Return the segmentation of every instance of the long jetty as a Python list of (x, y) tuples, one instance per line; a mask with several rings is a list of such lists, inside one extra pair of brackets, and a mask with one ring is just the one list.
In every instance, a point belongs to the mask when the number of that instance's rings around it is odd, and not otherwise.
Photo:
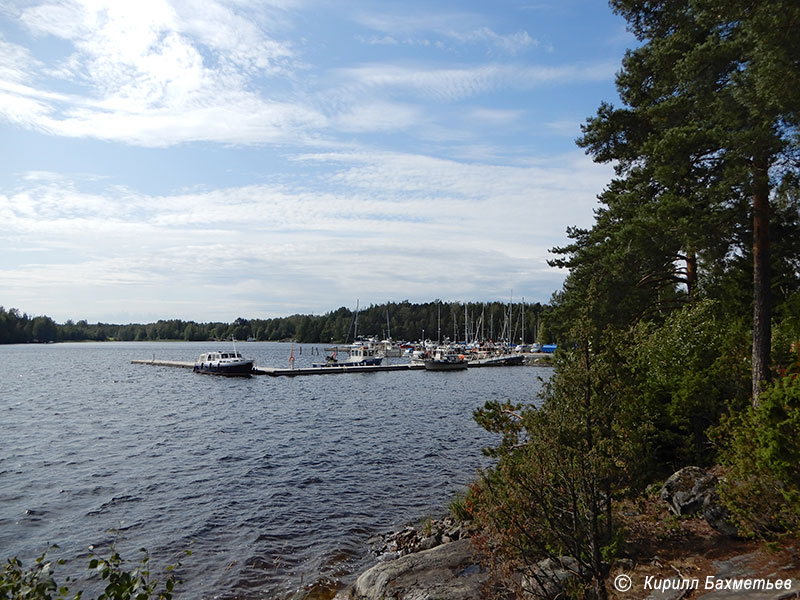
[[(407, 371), (424, 369), (424, 365), (417, 364), (403, 363), (404, 364), (386, 365), (360, 366), (314, 367), (308, 368), (286, 368), (254, 367), (252, 371), (252, 375), (266, 375), (275, 377), (282, 376), (296, 376), (353, 373), (370, 373), (386, 371)], [(153, 359), (135, 359), (130, 362), (136, 364), (190, 369), (194, 366), (193, 362)]]
[(405, 363), (404, 364), (386, 365), (354, 366), (318, 367), (289, 369), (285, 368), (254, 367), (253, 374), (263, 374), (273, 376), (293, 376), (350, 373), (370, 373), (388, 371), (401, 371), (424, 370), (424, 365)]

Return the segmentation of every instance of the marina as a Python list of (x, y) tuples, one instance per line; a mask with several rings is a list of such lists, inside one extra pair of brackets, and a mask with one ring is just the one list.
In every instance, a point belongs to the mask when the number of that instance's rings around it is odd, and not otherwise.
[[(425, 363), (398, 363), (390, 364), (351, 366), (323, 366), (295, 368), (287, 368), (254, 366), (251, 375), (265, 375), (275, 377), (292, 377), (312, 375), (340, 374), (351, 373), (373, 373), (377, 372), (425, 370)], [(195, 362), (155, 359), (132, 359), (130, 364), (189, 369), (194, 369)], [(515, 361), (514, 365), (529, 364), (533, 361), (544, 358), (551, 355), (543, 353), (528, 353), (519, 355), (520, 359)], [(467, 368), (475, 368), (495, 366), (513, 366), (511, 365), (498, 365), (494, 363), (479, 360), (467, 363)]]

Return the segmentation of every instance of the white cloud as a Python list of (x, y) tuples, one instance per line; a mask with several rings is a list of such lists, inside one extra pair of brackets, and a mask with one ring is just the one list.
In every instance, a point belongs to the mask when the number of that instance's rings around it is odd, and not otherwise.
[(567, 136), (574, 138), (577, 138), (581, 133), (581, 128), (582, 121), (578, 120), (561, 120), (559, 121), (553, 121), (545, 123), (545, 127), (550, 131), (558, 135)]
[(458, 46), (471, 45), (485, 45), (490, 53), (499, 50), (506, 54), (515, 55), (540, 45), (539, 41), (532, 38), (527, 31), (517, 31), (513, 33), (499, 33), (483, 24), (485, 17), (467, 12), (442, 12), (423, 10), (403, 14), (381, 13), (361, 13), (353, 17), (362, 26), (381, 32), (382, 36), (362, 37), (367, 43), (380, 43), (384, 40), (415, 45), (422, 43), (434, 45), (428, 37), (439, 37), (438, 45), (442, 45), (445, 40)]
[[(375, 299), (492, 296), (514, 289), (554, 289), (562, 275), (545, 266), (546, 249), (563, 243), (567, 224), (589, 225), (595, 200), (611, 173), (577, 151), (564, 151), (570, 126), (548, 106), (558, 106), (563, 115), (578, 114), (605, 83), (611, 91), (617, 65), (597, 56), (581, 62), (559, 62), (558, 55), (544, 56), (529, 24), (513, 20), (519, 11), (430, 13), (423, 2), (398, 19), (367, 2), (334, 6), (297, 0), (147, 0), (134, 4), (112, 0), (18, 0), (15, 7), (0, 9), (0, 121), (12, 138), (35, 150), (12, 158), (0, 185), (0, 243), (9, 250), (0, 260), (5, 304), (65, 318), (104, 318), (82, 312), (93, 295), (103, 311), (121, 298), (157, 317), (236, 318), (205, 313), (206, 305), (225, 307), (234, 297), (244, 316), (325, 310), (358, 297)], [(60, 174), (55, 149), (76, 152), (63, 163), (77, 175)], [(110, 143), (79, 143), (66, 139), (49, 148), (50, 137), (99, 139)], [(17, 135), (20, 128), (44, 135)], [(360, 8), (373, 13), (352, 17)]]
[(510, 124), (519, 120), (523, 115), (523, 111), (519, 110), (498, 109), (486, 108), (476, 108), (470, 111), (470, 117), (474, 122), (479, 123), (499, 125), (504, 124)]
[[(468, 298), (546, 284), (551, 292), (563, 276), (546, 267), (547, 249), (563, 243), (567, 225), (587, 225), (596, 196), (608, 178), (608, 171), (577, 152), (515, 167), (464, 163), (411, 154), (383, 153), (332, 153), (301, 156), (297, 159), (324, 169), (323, 190), (294, 186), (254, 185), (156, 197), (117, 186), (90, 193), (82, 190), (82, 182), (55, 179), (50, 173), (29, 174), (14, 193), (0, 196), (0, 218), (5, 223), (0, 242), (16, 251), (3, 257), (0, 273), (11, 292), (6, 302), (46, 313), (49, 308), (20, 301), (22, 295), (65, 293), (80, 285), (101, 295), (140, 298), (144, 307), (155, 297), (170, 298), (187, 306), (201, 293), (213, 305), (224, 306), (233, 286), (239, 286), (246, 305), (268, 297), (277, 304), (322, 296), (326, 299), (306, 308), (309, 312), (323, 311), (355, 294), (380, 300), (404, 297), (430, 298), (433, 289), (454, 297)], [(202, 319), (223, 318), (218, 313), (197, 313), (183, 316)], [(38, 240), (35, 252), (19, 244), (26, 239)], [(86, 316), (76, 306), (67, 318)]]
[(377, 102), (359, 104), (354, 106), (349, 110), (341, 112), (335, 117), (335, 127), (341, 131), (354, 132), (398, 131), (416, 125), (425, 120), (424, 112), (419, 108), (405, 104), (376, 101)]
[(455, 101), (504, 89), (527, 90), (547, 84), (569, 84), (590, 81), (604, 81), (613, 77), (617, 65), (607, 63), (580, 65), (542, 66), (520, 66), (500, 63), (460, 68), (432, 68), (423, 66), (415, 67), (393, 64), (377, 63), (342, 69), (338, 71), (343, 80), (352, 82), (355, 86), (366, 89), (394, 89), (441, 101)]
[[(108, 140), (149, 147), (163, 147), (194, 141), (237, 144), (288, 143), (293, 144), (320, 143), (321, 138), (367, 132), (414, 131), (425, 138), (456, 139), (458, 131), (424, 102), (451, 103), (505, 91), (526, 91), (541, 87), (610, 80), (617, 66), (605, 63), (565, 64), (552, 66), (495, 62), (444, 66), (427, 62), (377, 62), (318, 71), (303, 62), (295, 44), (280, 37), (293, 28), (288, 14), (273, 5), (215, 0), (146, 0), (145, 4), (102, 0), (53, 0), (30, 5), (19, 11), (19, 20), (37, 39), (58, 38), (67, 52), (41, 63), (27, 48), (0, 39), (0, 116), (6, 121), (52, 135)], [(398, 35), (384, 33), (372, 43), (394, 44), (409, 32), (431, 31), (465, 45), (483, 44), (513, 54), (538, 44), (525, 30), (503, 35), (486, 26), (475, 26), (475, 15), (411, 15), (392, 22), (386, 15), (362, 16), (361, 22), (381, 32), (391, 27)], [(494, 112), (495, 123), (511, 122), (513, 111)], [(493, 109), (487, 108), (483, 115), (491, 117)]]
[(41, 66), (41, 63), (31, 56), (27, 48), (4, 40), (0, 32), (0, 81), (20, 83), (26, 80), (30, 71)]
[(362, 43), (370, 45), (381, 45), (394, 46), (400, 44), (400, 41), (395, 38), (391, 36), (386, 35), (378, 36), (374, 35), (372, 36), (356, 36), (356, 39)]
[(358, 67), (342, 69), (339, 72), (345, 80), (351, 80), (357, 87), (379, 89), (394, 89), (413, 93), (420, 96), (445, 101), (453, 101), (477, 95), (497, 88), (501, 74), (501, 68), (493, 65), (459, 69), (446, 69), (421, 67), (417, 68), (390, 64), (372, 64)]
[[(290, 97), (276, 101), (251, 90), (253, 78), (284, 76), (295, 68), (295, 56), (291, 45), (269, 37), (254, 21), (264, 20), (263, 13), (239, 13), (226, 3), (207, 1), (187, 1), (171, 4), (163, 0), (149, 0), (143, 5), (110, 0), (94, 2), (64, 1), (34, 5), (23, 10), (19, 18), (34, 34), (55, 36), (71, 44), (74, 52), (46, 69), (19, 46), (7, 43), (0, 44), (0, 72), (7, 75), (0, 101), (0, 109), (8, 120), (58, 135), (116, 140), (147, 146), (164, 146), (187, 141), (203, 140), (221, 142), (248, 143), (291, 139), (301, 130), (316, 129), (327, 123), (321, 114)], [(82, 88), (83, 94), (57, 94), (37, 89), (34, 74), (38, 69), (40, 76), (58, 77)]]
[(479, 27), (481, 28), (467, 31), (459, 31), (451, 30), (447, 32), (448, 37), (463, 43), (481, 43), (488, 44), (490, 48), (499, 49), (508, 54), (515, 55), (529, 48), (534, 48), (540, 45), (538, 41), (531, 38), (527, 31), (522, 31), (510, 34), (499, 34), (487, 27)]

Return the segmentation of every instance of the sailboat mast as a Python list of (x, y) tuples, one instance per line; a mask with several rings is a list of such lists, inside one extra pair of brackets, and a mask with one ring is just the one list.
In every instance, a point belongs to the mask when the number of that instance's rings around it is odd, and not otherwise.
[(437, 346), (441, 345), (441, 303), (440, 303), (436, 306), (438, 307), (437, 324)]

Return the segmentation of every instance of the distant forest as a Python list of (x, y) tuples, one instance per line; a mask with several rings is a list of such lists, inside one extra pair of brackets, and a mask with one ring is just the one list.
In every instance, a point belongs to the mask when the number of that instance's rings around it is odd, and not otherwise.
[[(0, 344), (19, 343), (45, 343), (75, 341), (152, 341), (171, 340), (202, 341), (234, 338), (238, 340), (277, 341), (295, 340), (304, 343), (338, 343), (354, 339), (355, 311), (343, 307), (323, 315), (298, 315), (268, 319), (254, 319), (238, 318), (231, 323), (202, 323), (172, 319), (146, 324), (91, 324), (84, 320), (59, 324), (47, 316), (30, 316), (14, 308), (7, 310), (0, 306)], [(421, 304), (403, 302), (369, 306), (358, 311), (357, 332), (359, 336), (391, 337), (396, 340), (442, 339), (460, 340), (477, 338), (509, 341), (514, 343), (539, 341), (545, 343), (551, 342), (547, 320), (550, 310), (549, 305), (522, 303), (462, 303), (437, 301)]]

